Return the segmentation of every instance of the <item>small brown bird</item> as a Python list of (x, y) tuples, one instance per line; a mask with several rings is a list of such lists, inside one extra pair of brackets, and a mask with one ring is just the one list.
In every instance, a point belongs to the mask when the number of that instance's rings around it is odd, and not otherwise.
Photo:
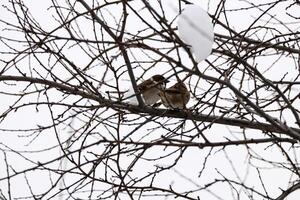
[(190, 94), (185, 84), (180, 80), (176, 83), (176, 84), (160, 92), (161, 101), (166, 108), (178, 109), (182, 109), (186, 108), (186, 104), (187, 104), (190, 98)]
[(169, 82), (168, 80), (163, 77), (165, 76), (159, 75), (155, 75), (141, 83), (137, 86), (139, 91), (141, 92), (143, 98), (146, 105), (152, 105), (161, 99), (160, 98), (159, 93), (165, 89), (166, 87), (166, 83)]

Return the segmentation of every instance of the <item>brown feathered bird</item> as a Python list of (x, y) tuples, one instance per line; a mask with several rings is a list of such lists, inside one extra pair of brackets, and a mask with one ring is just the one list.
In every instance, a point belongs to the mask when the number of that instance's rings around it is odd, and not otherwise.
[(186, 108), (186, 104), (187, 104), (190, 98), (190, 94), (185, 84), (180, 80), (176, 83), (176, 84), (160, 92), (161, 101), (166, 108), (177, 109), (182, 109)]
[(140, 91), (143, 99), (146, 105), (150, 105), (150, 106), (154, 104), (158, 101), (160, 100), (160, 98), (159, 93), (164, 90), (165, 90), (166, 86), (166, 83), (169, 82), (168, 80), (163, 77), (165, 76), (159, 75), (155, 75), (141, 83), (137, 86), (139, 91)]

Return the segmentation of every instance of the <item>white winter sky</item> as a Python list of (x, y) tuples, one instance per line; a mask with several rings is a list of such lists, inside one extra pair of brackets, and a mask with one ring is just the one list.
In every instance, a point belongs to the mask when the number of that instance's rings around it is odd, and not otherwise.
[[(228, 154), (214, 152), (215, 154), (212, 159), (208, 162), (206, 171), (201, 178), (201, 180), (197, 180), (197, 184), (201, 185), (217, 177), (215, 167), (222, 165), (229, 170), (227, 175), (223, 170), (223, 175), (234, 176), (230, 163), (224, 158), (228, 155), (233, 162), (239, 162), (242, 164), (236, 170), (240, 172), (241, 180), (248, 173), (247, 182), (257, 181), (257, 175), (253, 172), (248, 172), (245, 163), (247, 160), (246, 156), (247, 154), (246, 149), (230, 147), (223, 151)], [(57, 142), (56, 137), (45, 134), (29, 145), (30, 139), (25, 137), (21, 137), (17, 134), (9, 132), (0, 132), (0, 147), (5, 149), (4, 145), (19, 151), (37, 150), (55, 145)], [(31, 109), (23, 109), (24, 111), (16, 113), (7, 120), (0, 124), (0, 128), (28, 128), (35, 124), (46, 124), (50, 119), (47, 110), (42, 109), (37, 113)], [(51, 5), (49, 0), (37, 1), (39, 0), (26, 0), (24, 2), (32, 14), (44, 28), (47, 27), (49, 31), (57, 26), (51, 14), (53, 14), (48, 9)], [(196, 163), (202, 163), (204, 158), (208, 152), (208, 149), (204, 149), (201, 153), (195, 149), (191, 149), (186, 152), (185, 157), (177, 166), (176, 170), (191, 179), (198, 176), (198, 172), (201, 167), (197, 170), (187, 170)], [(291, 177), (286, 171), (269, 169), (264, 171), (265, 183), (274, 187), (268, 189), (269, 193), (273, 193), (273, 197), (279, 196), (281, 192), (280, 188), (287, 188), (288, 181)], [(242, 10), (243, 15), (240, 17), (238, 12), (232, 12), (232, 15), (228, 15), (228, 21), (231, 27), (238, 31), (243, 30), (248, 27), (255, 18), (258, 13), (253, 13), (253, 10)], [(196, 189), (197, 185), (182, 179), (178, 176), (174, 176), (174, 172), (170, 170), (169, 174), (166, 173), (162, 175), (160, 184), (167, 187), (170, 182), (170, 176), (174, 183), (173, 188), (185, 188)], [(282, 58), (282, 61), (278, 62), (266, 75), (274, 80), (281, 78), (286, 72), (295, 70), (288, 59)], [(48, 187), (43, 182), (47, 182), (47, 174), (29, 173), (28, 178), (35, 191), (42, 191)], [(20, 178), (12, 179), (12, 197), (27, 196), (28, 194), (27, 184), (21, 176)], [(14, 166), (17, 171), (31, 165), (17, 155), (10, 154), (8, 161)], [(55, 157), (61, 152), (55, 150), (47, 152), (49, 155), (31, 154), (29, 158), (42, 162), (46, 161), (50, 158)], [(170, 0), (163, 0), (163, 5), (165, 5), (167, 18), (173, 19), (177, 13), (172, 3), (178, 1)], [(222, 137), (224, 132), (234, 131), (236, 129), (219, 125), (215, 125), (210, 130), (211, 133), (216, 134), (216, 138)], [(7, 21), (15, 21), (15, 17), (8, 13), (4, 7), (0, 7), (0, 19)], [(86, 64), (85, 56), (78, 56), (78, 52), (72, 52), (68, 52), (76, 64)], [(249, 6), (245, 1), (231, 0), (227, 4), (227, 9), (231, 9), (238, 8), (242, 5)], [(194, 2), (209, 12), (215, 10), (213, 2), (201, 1)], [(273, 158), (274, 155), (278, 156), (281, 153), (272, 148), (267, 151), (258, 147), (257, 152), (265, 152), (267, 157), (277, 160), (277, 158)], [(11, 97), (5, 96), (6, 98), (0, 97), (0, 112), (3, 112), (11, 102)], [(127, 30), (133, 31), (138, 29), (140, 25), (135, 19), (128, 16), (132, 23), (128, 23)], [(300, 192), (295, 192), (286, 199), (291, 200), (299, 200)], [(6, 194), (7, 182), (1, 180), (0, 188), (4, 194)], [(6, 176), (4, 163), (0, 163), (0, 177)], [(283, 15), (280, 6), (272, 10), (277, 16)], [(6, 31), (2, 31), (1, 35), (8, 33), (10, 38), (19, 37), (19, 34), (14, 35)], [(269, 62), (266, 58), (258, 61), (261, 66)], [(108, 11), (118, 16), (118, 9), (112, 8)], [(212, 199), (209, 193), (200, 198), (205, 199)], [(2, 0), (0, 4), (5, 5), (9, 4), (7, 0)], [(87, 35), (91, 34), (90, 29), (83, 29)], [(143, 165), (139, 169), (144, 170), (151, 166)], [(124, 89), (128, 89), (130, 86), (128, 81), (128, 85), (124, 85)], [(152, 155), (160, 155), (159, 149)], [(216, 29), (215, 32), (222, 33), (222, 29)], [(0, 29), (5, 28), (4, 24), (0, 23)], [(232, 195), (224, 193), (222, 198)], [(0, 160), (4, 159), (3, 154), (0, 154)], [(260, 0), (250, 1), (256, 4)], [(219, 192), (223, 190), (220, 184)], [(295, 31), (299, 28), (295, 24)], [(5, 86), (0, 84), (1, 90)], [(72, 181), (72, 176), (68, 178)], [(148, 77), (152, 76), (149, 72)], [(284, 69), (281, 68), (284, 64)], [(138, 71), (136, 76), (139, 76)], [(257, 165), (261, 164), (258, 161)]]

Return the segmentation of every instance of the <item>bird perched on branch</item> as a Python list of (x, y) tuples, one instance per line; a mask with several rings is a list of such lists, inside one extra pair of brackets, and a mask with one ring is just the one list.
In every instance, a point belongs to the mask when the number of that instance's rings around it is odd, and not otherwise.
[(137, 86), (137, 87), (140, 92), (145, 103), (145, 104), (150, 106), (154, 104), (158, 101), (160, 100), (160, 98), (159, 93), (164, 90), (165, 90), (166, 86), (166, 83), (169, 82), (168, 80), (163, 77), (165, 76), (159, 75), (155, 75), (148, 79), (138, 85)]
[(180, 80), (178, 80), (178, 82), (174, 85), (160, 92), (159, 96), (161, 97), (161, 100), (163, 104), (166, 108), (177, 109), (182, 109), (186, 108), (186, 104), (187, 104), (190, 98), (190, 94), (185, 84)]

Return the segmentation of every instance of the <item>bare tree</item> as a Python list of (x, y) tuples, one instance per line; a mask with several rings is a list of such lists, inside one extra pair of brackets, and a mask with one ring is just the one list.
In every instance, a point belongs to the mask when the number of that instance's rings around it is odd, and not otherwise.
[[(299, 1), (294, 0), (280, 1), (208, 1), (206, 5), (214, 25), (215, 33), (213, 52), (205, 61), (197, 64), (189, 48), (178, 36), (176, 19), (186, 4), (193, 3), (185, 0), (171, 1), (124, 0), (106, 1), (87, 0), (39, 1), (43, 5), (32, 5), (29, 1), (11, 0), (3, 4), (2, 11), (0, 41), (0, 92), (1, 96), (0, 117), (0, 130), (1, 168), (0, 187), (3, 198), (10, 199), (231, 199), (284, 199), (293, 195), (300, 185), (298, 150), (300, 137), (299, 98), (299, 28)], [(186, 109), (165, 109), (162, 105), (158, 107), (146, 106), (137, 88), (137, 84), (157, 73), (161, 73), (173, 82), (178, 77), (183, 78), (191, 94), (191, 99)], [(129, 104), (123, 93), (132, 86), (138, 99), (138, 105)]]

